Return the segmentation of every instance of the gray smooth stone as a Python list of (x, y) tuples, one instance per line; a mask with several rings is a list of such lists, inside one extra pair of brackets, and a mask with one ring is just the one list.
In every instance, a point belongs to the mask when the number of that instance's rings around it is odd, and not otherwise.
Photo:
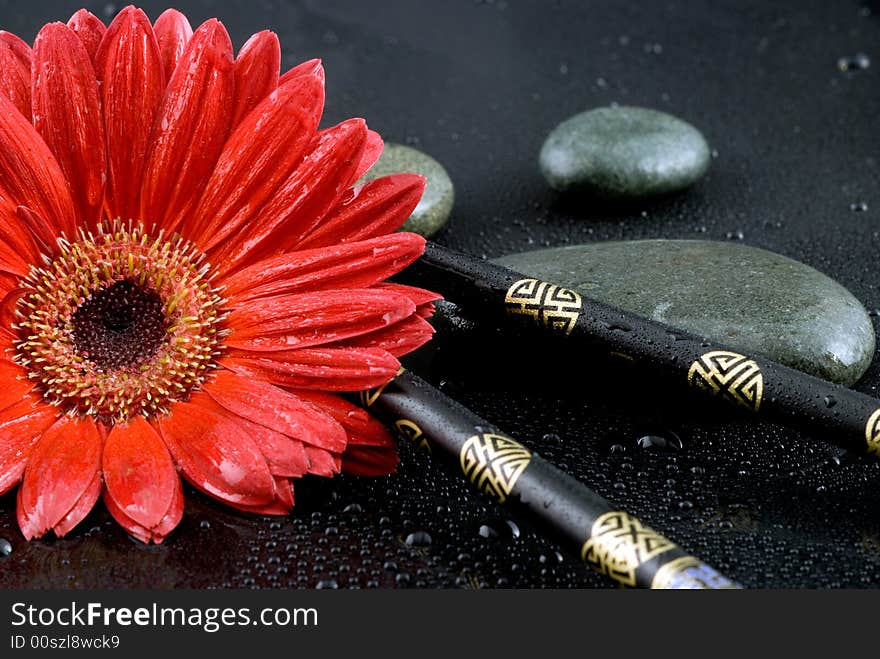
[(378, 160), (362, 178), (360, 182), (366, 182), (386, 175), (409, 172), (424, 175), (427, 180), (426, 187), (420, 202), (401, 229), (429, 237), (438, 231), (446, 224), (454, 203), (454, 191), (453, 184), (445, 168), (433, 158), (411, 147), (393, 143), (385, 143), (382, 154)]
[(578, 114), (561, 123), (549, 134), (541, 149), (539, 163), (542, 173), (552, 187), (560, 191), (584, 192), (611, 199), (631, 199), (670, 193), (690, 186), (704, 175), (711, 161), (710, 149), (702, 134), (689, 123), (668, 114), (651, 109), (634, 107), (605, 107)]
[(845, 288), (827, 276), (802, 263), (768, 251), (736, 243), (681, 240), (648, 240), (598, 243), (540, 250), (503, 257), (494, 261), (528, 275), (575, 289), (588, 296), (748, 353), (756, 354), (840, 384), (851, 385), (864, 373), (873, 358), (875, 339), (872, 323), (861, 303)]

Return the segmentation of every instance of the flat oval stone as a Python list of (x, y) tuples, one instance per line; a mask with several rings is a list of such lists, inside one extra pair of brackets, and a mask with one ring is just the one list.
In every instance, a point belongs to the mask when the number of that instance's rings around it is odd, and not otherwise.
[(553, 188), (560, 191), (584, 192), (607, 198), (630, 199), (670, 193), (690, 186), (706, 173), (711, 159), (710, 149), (702, 134), (690, 124), (671, 115), (651, 109), (634, 107), (605, 107), (578, 114), (564, 121), (549, 134), (541, 149), (539, 163), (542, 173)]
[(806, 265), (772, 252), (736, 243), (682, 240), (648, 240), (598, 243), (540, 250), (503, 257), (494, 261), (524, 274), (578, 290), (588, 296), (742, 351), (759, 355), (834, 382), (850, 385), (862, 375), (870, 363), (876, 346), (872, 323), (861, 303), (845, 288), (827, 276)]
[(382, 154), (378, 160), (362, 178), (360, 182), (366, 182), (386, 175), (409, 172), (424, 175), (427, 180), (425, 191), (419, 203), (400, 230), (413, 232), (429, 238), (446, 224), (454, 203), (454, 191), (453, 184), (445, 168), (433, 158), (411, 147), (393, 143), (385, 143)]

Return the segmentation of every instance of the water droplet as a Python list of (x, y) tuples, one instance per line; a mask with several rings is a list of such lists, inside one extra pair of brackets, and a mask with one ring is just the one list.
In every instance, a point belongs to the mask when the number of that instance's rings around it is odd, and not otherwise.
[(357, 503), (353, 503), (346, 506), (343, 510), (343, 512), (353, 514), (362, 512), (363, 509), (361, 505)]
[(325, 580), (320, 580), (316, 585), (316, 589), (338, 589), (339, 587), (338, 582), (334, 579), (329, 579)]
[(823, 401), (825, 406), (829, 409), (833, 407), (837, 404), (837, 399), (833, 396), (829, 395), (829, 396), (824, 397)]
[(842, 57), (838, 59), (837, 64), (839, 70), (845, 72), (863, 70), (869, 68), (870, 64), (870, 59), (865, 53), (860, 53), (853, 56)]
[(432, 538), (430, 534), (424, 531), (417, 531), (407, 535), (405, 542), (408, 546), (421, 547), (430, 546), (432, 542)]
[(850, 204), (849, 209), (854, 212), (866, 212), (869, 208), (867, 203), (863, 201), (858, 201), (860, 202), (855, 202)]
[(202, 520), (200, 523), (200, 528), (206, 530), (210, 529), (211, 528), (211, 524), (209, 520)]
[(478, 533), (481, 537), (489, 539), (493, 539), (498, 537), (498, 533), (496, 529), (486, 524), (484, 524), (479, 527)]
[(0, 538), (0, 557), (4, 557), (8, 556), (12, 553), (13, 549), (12, 545), (8, 540), (4, 538)]
[(683, 446), (682, 441), (678, 435), (670, 431), (666, 431), (662, 434), (650, 434), (644, 435), (637, 440), (637, 445), (642, 449), (658, 451), (666, 451), (668, 452), (681, 450)]
[(506, 520), (506, 524), (509, 530), (511, 537), (515, 539), (520, 537), (521, 532), (517, 524), (512, 520)]

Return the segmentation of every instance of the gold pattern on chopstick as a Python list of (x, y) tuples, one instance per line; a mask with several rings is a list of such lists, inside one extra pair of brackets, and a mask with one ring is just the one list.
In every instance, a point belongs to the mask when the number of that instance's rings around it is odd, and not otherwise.
[(880, 456), (880, 409), (877, 409), (870, 417), (866, 425), (865, 435), (867, 443), (867, 451)]
[(661, 554), (677, 547), (674, 543), (644, 525), (637, 519), (622, 511), (613, 511), (601, 515), (594, 523), (589, 537), (582, 546), (581, 555), (582, 559), (600, 574), (606, 575), (625, 586), (636, 586), (636, 569), (642, 564)]
[(416, 444), (419, 449), (423, 449), (431, 453), (431, 448), (421, 428), (413, 421), (406, 419), (399, 419), (394, 424), (396, 430), (412, 442)]
[(362, 407), (371, 407), (379, 398), (390, 383), (398, 376), (405, 372), (405, 368), (400, 367), (395, 376), (395, 378), (393, 378), (376, 388), (364, 390), (359, 392), (358, 397)]
[(651, 589), (734, 589), (739, 588), (736, 584), (693, 556), (682, 556), (662, 565), (655, 574), (651, 584)]
[(752, 359), (735, 352), (718, 350), (705, 353), (691, 365), (688, 374), (688, 383), (695, 388), (707, 391), (713, 395), (719, 395), (731, 402), (756, 412), (760, 409), (763, 395), (763, 376), (757, 363)]
[(537, 323), (554, 330), (570, 334), (579, 318), (583, 306), (581, 295), (574, 291), (532, 278), (517, 280), (508, 290), (505, 297), (506, 313), (530, 316)]
[(514, 440), (505, 436), (491, 433), (482, 433), (471, 437), (464, 443), (460, 451), (460, 462), (463, 472), (477, 488), (502, 504), (507, 499), (520, 476), (528, 466), (532, 455), (530, 451)]

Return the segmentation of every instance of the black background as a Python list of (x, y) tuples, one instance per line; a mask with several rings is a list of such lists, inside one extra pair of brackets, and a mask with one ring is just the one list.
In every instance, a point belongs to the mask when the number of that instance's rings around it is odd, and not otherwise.
[[(326, 126), (350, 116), (362, 116), (389, 141), (409, 143), (443, 162), (456, 186), (456, 203), (450, 223), (435, 239), (442, 244), (487, 257), (540, 247), (611, 239), (682, 238), (741, 240), (806, 262), (842, 282), (870, 309), (880, 307), (875, 260), (880, 232), (880, 85), (880, 3), (873, 0), (802, 1), (482, 2), (207, 2), (176, 2), (195, 25), (212, 15), (222, 18), (238, 48), (254, 32), (270, 27), (281, 37), (285, 68), (318, 55), (327, 70)], [(496, 378), (466, 341), (439, 345), (448, 359), (429, 359), (421, 372), (500, 427), (744, 585), (756, 587), (864, 587), (880, 585), (880, 465), (868, 459), (844, 454), (818, 438), (666, 400), (647, 383), (601, 387), (611, 374), (598, 370), (566, 371), (566, 363), (533, 369), (525, 345), (519, 358), (530, 375), (515, 387)], [(127, 538), (100, 505), (65, 539), (24, 542), (14, 521), (14, 494), (0, 498), (0, 533), (14, 548), (0, 563), (0, 587), (605, 587), (611, 585), (547, 539), (513, 520), (408, 446), (402, 446), (402, 466), (390, 479), (307, 480), (296, 487), (297, 506), (290, 518), (266, 519), (237, 514), (190, 492), (183, 522), (162, 547), (147, 547)], [(563, 199), (547, 188), (537, 169), (537, 153), (549, 129), (576, 112), (614, 102), (652, 107), (674, 113), (701, 128), (716, 153), (708, 177), (681, 195), (634, 207), (608, 207), (585, 200)], [(78, 3), (0, 2), (0, 26), (31, 41), (42, 23), (67, 19)], [(681, 451), (640, 450), (639, 436), (672, 432), (682, 439)], [(841, 72), (838, 58), (867, 53), (874, 62), (867, 70)], [(876, 363), (855, 388), (876, 394), (880, 373)], [(83, 4), (105, 21), (123, 5), (96, 2)], [(154, 20), (165, 7), (148, 1), (141, 5)]]

